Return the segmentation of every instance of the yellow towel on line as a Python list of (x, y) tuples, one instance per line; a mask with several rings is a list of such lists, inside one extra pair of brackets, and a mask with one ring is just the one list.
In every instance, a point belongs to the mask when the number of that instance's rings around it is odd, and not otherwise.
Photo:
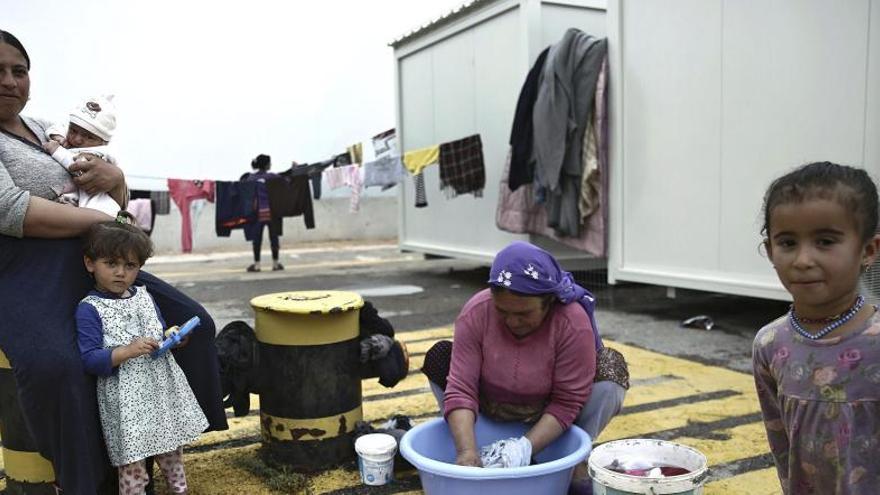
[(434, 145), (405, 153), (403, 160), (405, 168), (413, 175), (418, 175), (427, 166), (437, 163), (439, 160), (439, 145)]

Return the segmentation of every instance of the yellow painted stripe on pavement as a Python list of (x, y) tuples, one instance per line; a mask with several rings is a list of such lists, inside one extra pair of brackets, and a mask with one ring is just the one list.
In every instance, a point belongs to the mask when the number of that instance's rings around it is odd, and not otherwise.
[[(710, 388), (695, 384), (688, 380), (683, 379), (675, 380), (661, 381), (655, 384), (633, 385), (627, 392), (624, 403), (624, 407), (640, 406), (646, 404), (677, 399), (695, 395), (722, 391), (723, 389), (716, 386)], [(739, 390), (732, 390), (737, 393), (743, 393)]]
[(730, 437), (725, 440), (711, 440), (702, 438), (680, 437), (673, 441), (688, 445), (702, 452), (711, 460), (710, 464), (715, 465), (729, 463), (740, 459), (753, 457), (766, 453), (769, 449), (765, 430), (762, 420), (754, 423), (747, 424), (728, 429), (716, 430), (712, 433)]
[[(712, 422), (732, 417), (750, 414), (757, 412), (755, 401), (752, 397), (742, 396), (735, 396), (722, 399), (683, 404), (670, 408), (615, 417), (600, 436), (599, 441), (605, 441), (630, 437), (639, 437), (658, 431), (683, 427), (695, 421), (704, 422)], [(714, 459), (710, 459), (710, 464), (714, 463)]]
[(398, 414), (404, 414), (408, 416), (417, 416), (429, 414), (434, 414), (439, 415), (439, 409), (433, 394), (426, 390), (423, 394), (412, 395), (379, 401), (371, 402), (366, 402), (363, 404), (364, 416), (368, 420), (374, 420), (382, 418), (389, 418)]
[(775, 468), (768, 468), (741, 474), (730, 478), (709, 483), (705, 487), (705, 491), (706, 495), (780, 495), (782, 492), (776, 472)]
[(435, 340), (420, 342), (405, 343), (407, 349), (410, 354), (424, 354), (434, 345), (440, 340), (444, 339), (439, 339)]
[[(405, 342), (430, 338), (434, 338), (436, 340), (451, 339), (453, 334), (453, 326), (440, 326), (442, 327), (437, 327), (413, 331), (399, 332), (395, 334), (395, 339)], [(432, 345), (433, 341), (429, 344)]]
[(609, 342), (608, 346), (618, 350), (624, 354), (628, 363), (631, 379), (643, 379), (669, 375), (684, 377), (695, 387), (699, 387), (705, 390), (717, 390), (728, 389), (744, 391), (754, 389), (754, 382), (751, 375), (718, 367), (710, 366), (688, 360), (665, 355), (614, 342)]
[(364, 398), (390, 393), (398, 393), (423, 388), (427, 389), (428, 385), (428, 379), (421, 373), (416, 373), (406, 377), (392, 388), (387, 388), (378, 383), (378, 378), (367, 379), (362, 381), (362, 388)]

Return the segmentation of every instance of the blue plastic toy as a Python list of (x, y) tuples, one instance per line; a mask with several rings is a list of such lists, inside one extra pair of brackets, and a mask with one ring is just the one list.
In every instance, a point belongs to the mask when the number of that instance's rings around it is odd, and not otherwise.
[(200, 319), (197, 315), (186, 322), (178, 329), (170, 328), (167, 336), (162, 342), (159, 348), (151, 353), (151, 356), (155, 359), (165, 354), (169, 350), (175, 346), (195, 328), (200, 324)]

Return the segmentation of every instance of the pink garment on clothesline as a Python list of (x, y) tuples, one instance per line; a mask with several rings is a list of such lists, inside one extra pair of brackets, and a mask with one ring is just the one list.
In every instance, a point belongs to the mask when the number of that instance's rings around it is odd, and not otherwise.
[(355, 212), (359, 211), (359, 204), (361, 191), (363, 187), (363, 180), (361, 174), (361, 166), (356, 164), (340, 167), (331, 167), (324, 170), (323, 175), (327, 182), (328, 187), (332, 190), (341, 187), (347, 186), (351, 188), (350, 211)]
[(181, 244), (183, 253), (190, 253), (192, 250), (192, 229), (190, 209), (190, 204), (193, 200), (203, 198), (210, 202), (214, 202), (214, 181), (204, 180), (171, 179), (169, 178), (167, 182), (170, 197), (178, 208), (181, 214)]
[(126, 210), (134, 216), (137, 222), (137, 224), (143, 231), (150, 232), (152, 229), (152, 201), (149, 199), (134, 199), (129, 201)]

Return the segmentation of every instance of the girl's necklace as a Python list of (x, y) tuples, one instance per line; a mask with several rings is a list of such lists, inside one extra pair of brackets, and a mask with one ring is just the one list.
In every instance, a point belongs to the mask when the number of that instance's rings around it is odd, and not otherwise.
[[(812, 340), (818, 340), (841, 326), (853, 318), (860, 310), (863, 307), (865, 300), (863, 296), (859, 295), (852, 306), (845, 312), (832, 319), (829, 324), (814, 334), (809, 332), (801, 326), (801, 322), (810, 322), (815, 321), (798, 318), (795, 313), (794, 305), (791, 306), (789, 313), (789, 319), (792, 326), (797, 333), (806, 338)], [(823, 319), (818, 322), (824, 322)]]

